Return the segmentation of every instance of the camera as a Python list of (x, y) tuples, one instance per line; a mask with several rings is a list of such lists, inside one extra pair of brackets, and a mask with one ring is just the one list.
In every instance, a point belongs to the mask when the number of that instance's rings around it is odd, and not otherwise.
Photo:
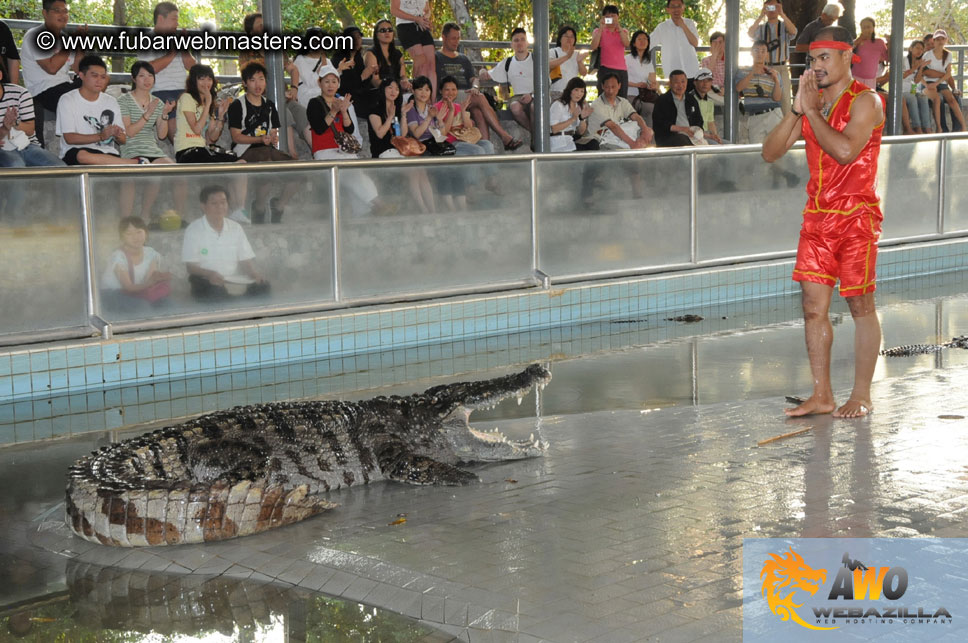
[(776, 9), (776, 5), (774, 4), (769, 4), (765, 6), (768, 11), (775, 11)]
[(610, 25), (614, 23), (614, 18), (612, 17), (605, 17), (604, 20), (605, 24), (606, 24)]

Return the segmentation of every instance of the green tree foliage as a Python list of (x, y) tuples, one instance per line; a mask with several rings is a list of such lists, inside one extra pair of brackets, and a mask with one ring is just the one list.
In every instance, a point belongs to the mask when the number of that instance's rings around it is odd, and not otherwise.
[[(961, 0), (925, 0), (919, 3), (907, 3), (905, 14), (905, 39), (918, 38), (939, 28), (947, 30), (950, 44), (961, 44), (968, 43), (968, 4)], [(886, 8), (874, 14), (879, 33), (886, 33), (890, 27), (890, 9)]]

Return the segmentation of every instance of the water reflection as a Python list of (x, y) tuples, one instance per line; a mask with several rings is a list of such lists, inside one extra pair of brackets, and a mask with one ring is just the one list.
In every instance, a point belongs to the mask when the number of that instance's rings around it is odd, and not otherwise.
[(266, 642), (329, 642), (333, 641), (442, 642), (455, 639), (406, 617), (353, 602), (326, 597), (304, 589), (222, 577), (187, 576), (107, 567), (69, 560), (66, 569), (67, 590), (33, 599), (30, 604), (0, 611), (0, 641), (24, 641), (42, 643), (53, 641), (91, 641), (101, 643), (133, 643), (184, 640)]

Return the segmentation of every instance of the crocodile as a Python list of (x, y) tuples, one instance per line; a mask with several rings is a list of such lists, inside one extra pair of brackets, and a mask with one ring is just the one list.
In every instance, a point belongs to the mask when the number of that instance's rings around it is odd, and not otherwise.
[(880, 351), (880, 355), (891, 357), (896, 357), (911, 356), (921, 354), (928, 354), (938, 352), (948, 348), (957, 348), (968, 349), (968, 334), (962, 336), (954, 337), (951, 341), (943, 344), (917, 344), (894, 347)]
[(257, 404), (212, 413), (104, 447), (81, 459), (69, 469), (65, 522), (76, 535), (93, 542), (122, 547), (169, 545), (215, 541), (253, 534), (299, 521), (338, 506), (324, 497), (324, 493), (346, 486), (389, 480), (421, 485), (460, 485), (478, 480), (475, 474), (457, 466), (468, 462), (490, 462), (542, 456), (549, 445), (532, 434), (528, 440), (513, 440), (498, 432), (472, 429), (468, 420), (475, 409), (490, 408), (513, 396), (520, 401), (533, 388), (544, 388), (552, 374), (537, 363), (516, 374), (486, 380), (436, 386), (410, 396), (382, 396), (362, 401), (300, 401)]

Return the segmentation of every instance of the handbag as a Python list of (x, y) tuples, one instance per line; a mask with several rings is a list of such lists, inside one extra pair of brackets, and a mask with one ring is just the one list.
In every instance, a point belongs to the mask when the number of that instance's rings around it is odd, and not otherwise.
[[(611, 149), (631, 149), (628, 143), (619, 138), (611, 129), (605, 127), (599, 130), (600, 144), (602, 148)], [(621, 128), (628, 136), (634, 140), (638, 138), (640, 134), (640, 126), (636, 121), (628, 120), (618, 124)]]
[(482, 138), (482, 132), (475, 126), (470, 126), (468, 127), (453, 128), (449, 131), (457, 140), (472, 144), (478, 143)]
[(355, 155), (361, 151), (362, 147), (361, 143), (351, 134), (339, 129), (335, 129), (335, 118), (329, 127), (333, 130), (334, 139), (341, 152)]
[(655, 103), (659, 97), (659, 93), (656, 91), (649, 88), (639, 88), (639, 94), (632, 99), (633, 106), (637, 106), (638, 103)]
[[(560, 64), (559, 66), (554, 68), (550, 70), (550, 80), (553, 82), (562, 78), (562, 72)], [(555, 54), (554, 58), (561, 57), (561, 53), (559, 49), (554, 49)]]
[(456, 147), (451, 143), (445, 141), (443, 142), (439, 142), (433, 139), (430, 139), (425, 142), (427, 153), (433, 156), (452, 156), (456, 154)]
[(423, 156), (426, 152), (426, 146), (416, 139), (408, 136), (393, 136), (391, 139), (392, 146), (403, 156)]

